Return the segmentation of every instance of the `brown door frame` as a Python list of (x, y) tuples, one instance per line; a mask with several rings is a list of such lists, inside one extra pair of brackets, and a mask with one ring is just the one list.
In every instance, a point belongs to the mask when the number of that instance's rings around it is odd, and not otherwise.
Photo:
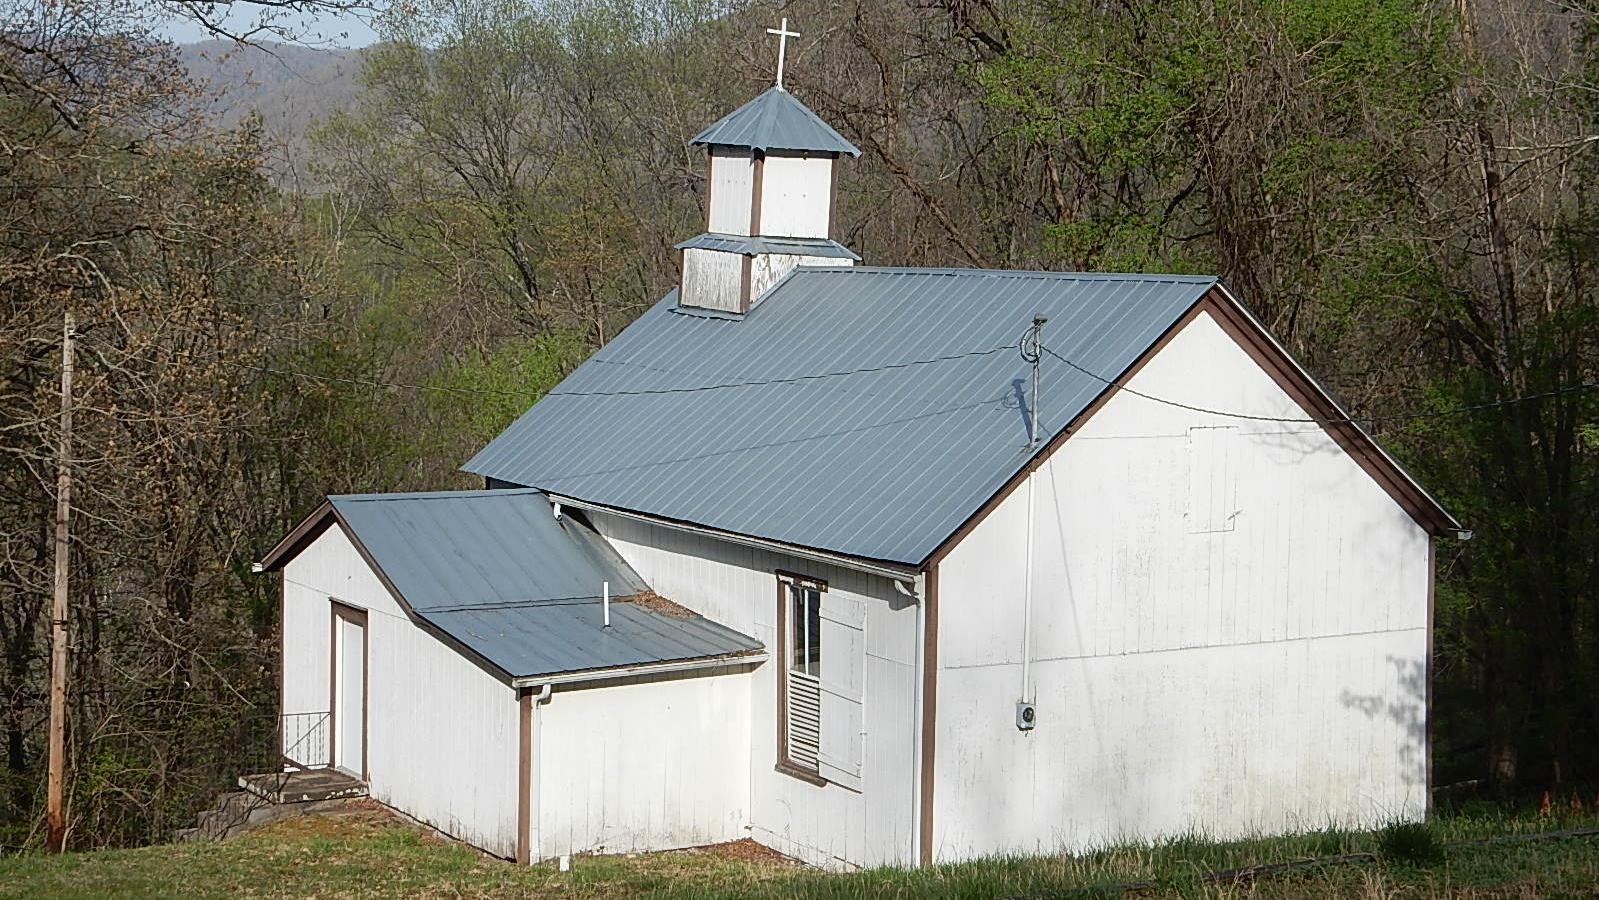
[(368, 651), (369, 639), (367, 611), (341, 602), (334, 598), (329, 598), (331, 610), (330, 621), (329, 674), (330, 698), (329, 767), (337, 767), (339, 716), (338, 626), (341, 619), (360, 626), (362, 638), (361, 655), (363, 667), (362, 699), (361, 703), (362, 749), (359, 777), (364, 781), (368, 778), (367, 761), (370, 738), (368, 725), (370, 668)]

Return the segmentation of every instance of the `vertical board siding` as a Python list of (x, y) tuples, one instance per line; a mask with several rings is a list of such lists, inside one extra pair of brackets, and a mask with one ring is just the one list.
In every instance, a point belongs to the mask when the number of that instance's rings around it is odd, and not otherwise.
[(754, 183), (754, 165), (751, 151), (720, 147), (712, 148), (709, 161), (710, 199), (708, 214), (708, 231), (727, 234), (749, 235), (750, 231)]
[[(338, 595), (328, 587), (317, 587), (312, 569), (302, 564), (303, 556), (290, 561), (283, 569), (282, 644), (283, 691), (282, 712), (285, 716), (329, 712), (330, 701), (331, 634), (327, 617), (331, 615), (329, 597)], [(321, 742), (325, 752), (328, 741), (324, 736)]]
[[(939, 563), (940, 624), (934, 851), (939, 862), (993, 853), (1071, 850), (1193, 832), (1225, 837), (1420, 817), (1426, 805), (1424, 725), (1429, 541), (1424, 531), (1315, 424), (1256, 422), (1193, 412), (1124, 393), (1113, 398), (1035, 474), (1032, 683), (1039, 725), (1025, 734), (1014, 727), (1014, 704), (1024, 693), (1021, 675), (1027, 484), (1006, 499)], [(1132, 389), (1196, 406), (1287, 418), (1307, 415), (1206, 315), (1199, 316), (1131, 380)]]
[[(657, 592), (714, 620), (762, 640), (773, 657), (751, 673), (747, 708), (751, 836), (760, 842), (812, 864), (832, 868), (882, 864), (913, 865), (911, 813), (916, 774), (913, 750), (913, 712), (916, 609), (909, 599), (899, 594), (888, 579), (600, 513), (591, 513), (592, 522), (626, 560)], [(863, 761), (859, 792), (833, 784), (817, 786), (774, 770), (778, 759), (777, 680), (783, 659), (776, 645), (778, 570), (827, 581), (829, 595), (847, 595), (864, 609)]]
[(847, 258), (823, 257), (783, 254), (757, 254), (752, 261), (751, 294), (752, 303), (760, 299), (763, 294), (797, 266), (854, 266), (854, 260)]
[(368, 682), (366, 741), (369, 788), (373, 797), (466, 842), (500, 856), (513, 857), (516, 848), (518, 719), (516, 692), (414, 624), (378, 580), (339, 527), (331, 527), (284, 567), (284, 713), (326, 711), (329, 703), (329, 597), (367, 612)]
[(558, 688), (538, 712), (535, 769), (538, 817), (535, 855), (542, 858), (571, 853), (609, 853), (664, 850), (735, 840), (748, 837), (749, 763), (748, 710), (751, 676), (747, 668), (716, 670), (709, 674), (661, 679), (629, 679), (597, 688)]
[(827, 238), (829, 234), (831, 205), (833, 158), (828, 156), (806, 157), (767, 154), (764, 164), (759, 221), (761, 234), (772, 236)]
[(683, 250), (683, 275), (679, 304), (731, 312), (743, 312), (742, 294), (743, 258), (742, 254), (703, 249), (692, 248)]

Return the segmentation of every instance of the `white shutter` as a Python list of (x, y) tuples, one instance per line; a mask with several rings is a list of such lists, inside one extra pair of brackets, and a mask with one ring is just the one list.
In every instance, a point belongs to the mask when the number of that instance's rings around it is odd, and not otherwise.
[(861, 790), (864, 753), (864, 723), (863, 710), (865, 655), (864, 626), (865, 610), (862, 601), (834, 592), (822, 594), (821, 615), (821, 725), (818, 773), (829, 781), (856, 791)]

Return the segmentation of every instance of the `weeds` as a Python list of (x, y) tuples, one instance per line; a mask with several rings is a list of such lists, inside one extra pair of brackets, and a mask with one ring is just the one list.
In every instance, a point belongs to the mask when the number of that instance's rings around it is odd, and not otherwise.
[(1387, 826), (1378, 833), (1377, 840), (1378, 851), (1384, 860), (1420, 866), (1428, 866), (1442, 862), (1445, 856), (1444, 844), (1433, 829), (1425, 823), (1409, 822), (1397, 822)]

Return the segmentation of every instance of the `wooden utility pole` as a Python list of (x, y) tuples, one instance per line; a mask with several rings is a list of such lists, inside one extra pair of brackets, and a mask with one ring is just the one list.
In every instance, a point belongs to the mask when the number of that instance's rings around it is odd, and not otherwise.
[(52, 852), (60, 852), (64, 847), (65, 828), (63, 794), (67, 694), (66, 687), (69, 653), (67, 630), (69, 575), (69, 533), (73, 396), (72, 384), (75, 359), (75, 318), (69, 309), (64, 317), (61, 382), (61, 404), (54, 548), (54, 587), (51, 622), (52, 630), (52, 652), (47, 789), (47, 847)]

